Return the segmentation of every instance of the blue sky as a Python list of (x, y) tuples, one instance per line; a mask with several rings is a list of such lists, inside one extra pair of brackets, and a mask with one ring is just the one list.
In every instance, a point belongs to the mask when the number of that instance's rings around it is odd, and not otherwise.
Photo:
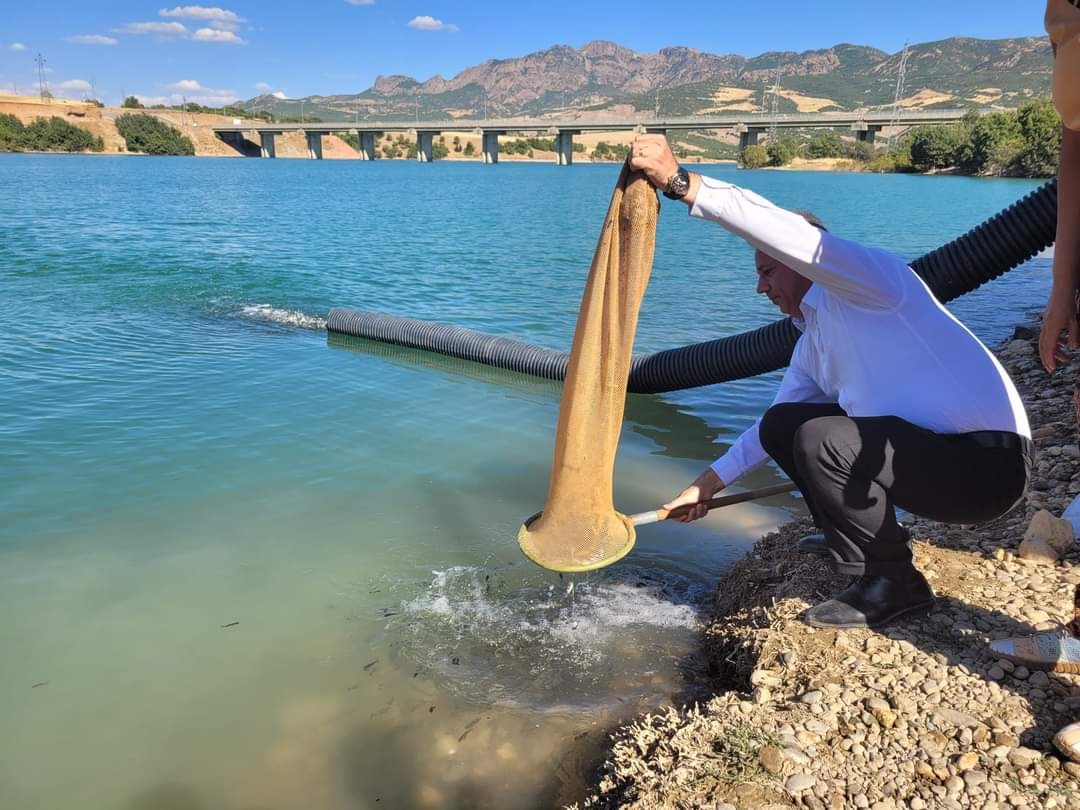
[(129, 0), (123, 2), (3, 3), (0, 12), (0, 92), (37, 93), (36, 55), (44, 55), (50, 88), (58, 97), (81, 98), (91, 94), (113, 105), (127, 92), (150, 102), (176, 103), (181, 98), (212, 105), (274, 91), (291, 97), (357, 92), (368, 88), (379, 74), (407, 74), (422, 81), (438, 73), (447, 78), (486, 59), (515, 57), (559, 43), (579, 47), (593, 39), (607, 39), (642, 52), (654, 52), (665, 46), (682, 45), (705, 51), (753, 56), (768, 50), (810, 50), (844, 42), (874, 46), (891, 53), (902, 49), (904, 41), (923, 42), (954, 36), (993, 38), (1042, 35), (1043, 3), (1033, 0), (910, 0), (888, 3), (847, 0), (667, 3), (597, 0), (536, 2), (448, 0), (332, 0), (228, 3), (220, 6), (186, 6)]

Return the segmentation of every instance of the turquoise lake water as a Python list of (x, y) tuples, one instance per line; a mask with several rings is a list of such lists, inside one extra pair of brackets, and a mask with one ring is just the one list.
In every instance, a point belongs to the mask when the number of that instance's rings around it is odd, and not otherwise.
[[(569, 584), (526, 563), (515, 545), (520, 521), (544, 506), (558, 404), (559, 386), (416, 353), (327, 338), (321, 318), (339, 304), (442, 321), (568, 349), (582, 287), (619, 166), (194, 159), (0, 155), (0, 277), (4, 331), (0, 343), (0, 657), (0, 807), (150, 810), (418, 807), (543, 807), (574, 798), (608, 727), (670, 697), (695, 666), (695, 633), (715, 579), (756, 537), (801, 509), (793, 496), (733, 507), (694, 524), (644, 527), (626, 561)], [(1038, 186), (1032, 181), (747, 171), (717, 165), (703, 170), (750, 187), (783, 205), (814, 210), (837, 233), (915, 257), (966, 230)], [(688, 218), (682, 205), (665, 201), (635, 349), (651, 351), (719, 337), (774, 320), (773, 305), (755, 295), (751, 250), (716, 226)], [(652, 509), (677, 492), (768, 404), (778, 376), (659, 396), (631, 396), (616, 472), (615, 505), (626, 513)], [(953, 305), (979, 336), (994, 344), (1046, 300), (1050, 263), (1039, 259)], [(757, 487), (779, 479), (768, 467), (738, 483)]]

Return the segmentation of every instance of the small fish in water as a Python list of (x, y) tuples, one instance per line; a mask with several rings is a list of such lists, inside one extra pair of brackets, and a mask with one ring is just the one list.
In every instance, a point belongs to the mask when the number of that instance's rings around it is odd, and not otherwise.
[(233, 627), (239, 625), (239, 624), (238, 620), (233, 622), (221, 625), (222, 630), (223, 629)]
[(377, 659), (365, 665), (363, 668), (364, 671), (368, 671), (372, 669), (379, 661), (379, 659)]
[(477, 725), (481, 718), (478, 717), (473, 720), (467, 724), (462, 734), (458, 737), (458, 742), (462, 742), (469, 734), (473, 728)]

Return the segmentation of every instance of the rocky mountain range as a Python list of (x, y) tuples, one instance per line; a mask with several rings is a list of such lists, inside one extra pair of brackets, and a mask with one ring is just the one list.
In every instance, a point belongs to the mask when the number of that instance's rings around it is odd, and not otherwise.
[[(901, 62), (906, 64), (902, 104), (914, 107), (1014, 107), (1030, 98), (1048, 94), (1052, 56), (1046, 38), (985, 39), (953, 38), (910, 46), (905, 53), (890, 54), (870, 47), (848, 44), (804, 52), (767, 52), (751, 58), (734, 54), (720, 55), (683, 47), (667, 47), (656, 53), (640, 53), (612, 42), (593, 41), (580, 48), (558, 45), (517, 58), (486, 61), (447, 79), (437, 75), (422, 82), (404, 75), (379, 76), (373, 86), (359, 93), (304, 98), (305, 114), (327, 120), (386, 120), (446, 118), (488, 118), (623, 114), (633, 111), (659, 112), (660, 116), (679, 116), (741, 110), (813, 111), (887, 107), (893, 105)], [(263, 95), (237, 105), (250, 110), (267, 110), (279, 117), (300, 115), (300, 100)]]

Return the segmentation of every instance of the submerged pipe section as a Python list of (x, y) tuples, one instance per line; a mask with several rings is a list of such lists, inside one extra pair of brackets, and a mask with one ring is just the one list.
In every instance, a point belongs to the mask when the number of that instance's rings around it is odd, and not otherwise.
[[(1053, 243), (1056, 229), (1057, 187), (1055, 178), (960, 237), (911, 262), (911, 266), (942, 302), (951, 301), (1025, 262)], [(634, 393), (658, 393), (730, 381), (769, 372), (787, 366), (799, 333), (788, 317), (756, 329), (720, 339), (634, 357), (627, 391)], [(560, 380), (565, 376), (568, 353), (454, 326), (346, 308), (334, 308), (326, 318), (329, 331), (438, 353), (547, 379)]]

